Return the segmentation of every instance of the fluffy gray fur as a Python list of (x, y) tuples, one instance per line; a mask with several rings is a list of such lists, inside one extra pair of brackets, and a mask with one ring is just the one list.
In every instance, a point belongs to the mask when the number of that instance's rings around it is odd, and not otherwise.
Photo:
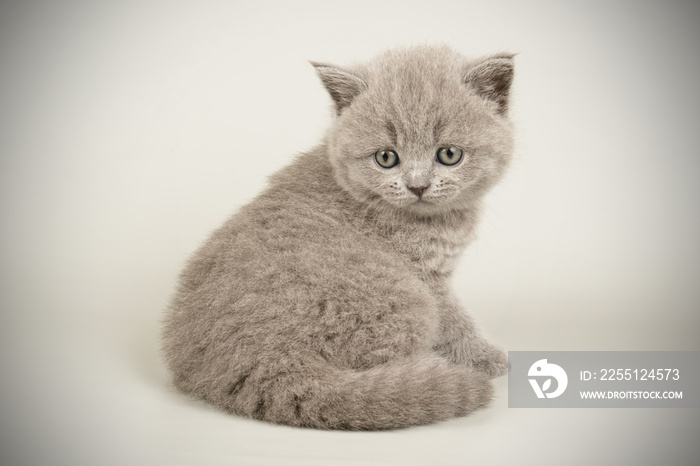
[[(417, 47), (383, 54), (365, 65), (345, 68), (313, 63), (334, 102), (338, 115), (321, 144), (272, 176), (268, 188), (218, 229), (187, 263), (164, 323), (164, 353), (177, 388), (239, 415), (295, 426), (360, 430), (389, 429), (429, 423), (467, 414), (488, 404), (492, 395), (491, 378), (507, 373), (507, 355), (481, 335), (450, 291), (448, 283), (458, 257), (473, 234), (482, 196), (501, 176), (511, 156), (512, 130), (507, 115), (509, 90), (513, 74), (512, 56), (504, 54), (470, 61), (447, 48)], [(463, 148), (463, 160), (455, 166), (440, 165), (435, 156), (440, 147)], [(379, 167), (373, 154), (387, 148), (397, 152), (401, 163), (390, 169)]]

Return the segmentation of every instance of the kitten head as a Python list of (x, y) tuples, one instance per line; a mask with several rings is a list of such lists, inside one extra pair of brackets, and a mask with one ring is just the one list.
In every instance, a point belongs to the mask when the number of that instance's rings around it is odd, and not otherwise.
[(330, 159), (337, 179), (341, 186), (355, 198), (379, 208), (384, 207), (425, 216), (470, 207), (499, 179), (510, 158), (512, 142), (511, 126), (507, 118), (509, 90), (513, 75), (512, 55), (501, 55), (470, 61), (447, 48), (419, 47), (411, 49), (389, 52), (362, 66), (343, 68), (317, 63), (313, 64), (334, 101), (337, 117), (329, 132), (327, 141)]

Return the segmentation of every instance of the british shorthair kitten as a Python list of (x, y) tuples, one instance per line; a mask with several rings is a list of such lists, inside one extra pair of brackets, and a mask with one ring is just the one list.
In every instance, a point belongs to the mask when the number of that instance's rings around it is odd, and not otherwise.
[(363, 65), (344, 67), (312, 63), (335, 104), (337, 116), (321, 144), (272, 176), (266, 190), (212, 234), (186, 265), (163, 325), (163, 349), (177, 388), (235, 414), (286, 425), (331, 429), (367, 430), (401, 428), (465, 415), (488, 404), (493, 393), (490, 379), (507, 373), (507, 355), (483, 337), (450, 291), (449, 283), (455, 263), (474, 232), (482, 196), (501, 176), (511, 157), (512, 131), (508, 116), (509, 91), (513, 75), (512, 55), (503, 54), (470, 61), (446, 47), (423, 47), (388, 52)]

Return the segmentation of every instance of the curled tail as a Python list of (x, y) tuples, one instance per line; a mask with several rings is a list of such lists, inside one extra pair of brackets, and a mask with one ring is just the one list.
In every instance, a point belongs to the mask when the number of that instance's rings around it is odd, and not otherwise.
[(258, 367), (249, 373), (228, 382), (228, 387), (217, 400), (209, 399), (231, 411), (262, 420), (297, 426), (332, 429), (367, 430), (393, 429), (435, 422), (457, 416), (463, 416), (488, 404), (492, 394), (492, 387), (487, 375), (465, 367), (454, 365), (437, 356), (388, 363), (363, 371), (343, 370), (325, 366), (270, 371)]

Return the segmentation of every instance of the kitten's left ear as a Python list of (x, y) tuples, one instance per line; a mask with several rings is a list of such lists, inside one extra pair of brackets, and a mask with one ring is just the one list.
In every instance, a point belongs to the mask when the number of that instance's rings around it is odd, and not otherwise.
[(324, 85), (330, 94), (336, 106), (337, 114), (340, 114), (342, 110), (352, 102), (354, 98), (367, 88), (365, 81), (358, 76), (349, 72), (330, 65), (314, 62), (310, 62), (316, 69)]
[(498, 113), (503, 114), (507, 113), (510, 87), (514, 76), (513, 55), (500, 55), (489, 59), (467, 70), (464, 80), (466, 84), (470, 86), (481, 96), (498, 104)]

